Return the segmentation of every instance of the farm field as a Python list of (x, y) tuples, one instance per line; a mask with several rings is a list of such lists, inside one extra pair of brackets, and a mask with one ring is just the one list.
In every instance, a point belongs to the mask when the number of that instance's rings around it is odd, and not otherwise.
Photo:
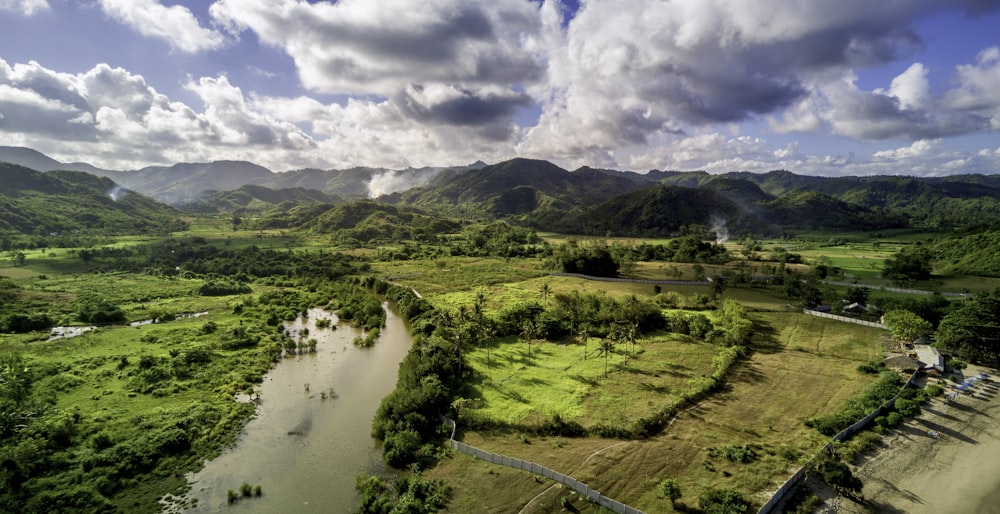
[[(836, 411), (873, 380), (857, 371), (857, 366), (878, 356), (880, 331), (794, 313), (763, 313), (753, 315), (763, 334), (755, 342), (756, 352), (732, 369), (723, 389), (681, 413), (663, 433), (649, 440), (631, 441), (597, 438), (534, 437), (514, 432), (462, 433), (463, 442), (491, 451), (534, 461), (572, 476), (612, 497), (649, 512), (670, 511), (669, 503), (656, 497), (655, 485), (664, 478), (677, 478), (687, 500), (710, 488), (731, 487), (753, 492), (759, 501), (797, 468), (797, 463), (813, 453), (828, 440), (802, 423), (807, 418)], [(535, 494), (544, 493), (527, 512), (549, 512), (559, 509), (565, 491), (527, 480), (522, 473), (456, 454), (429, 474), (455, 483), (458, 493), (448, 511), (518, 512)], [(595, 396), (610, 395), (624, 383), (631, 383), (630, 393), (621, 402), (653, 409), (643, 397), (654, 390), (644, 385), (647, 375), (617, 369), (606, 382), (599, 378), (592, 388)], [(708, 457), (707, 448), (751, 443), (761, 445), (763, 458), (751, 464), (736, 464)], [(676, 369), (705, 364), (705, 355), (687, 354), (660, 365)], [(601, 410), (603, 404), (583, 402), (579, 411)], [(545, 383), (535, 393), (544, 402), (552, 383)], [(578, 497), (572, 504), (585, 513), (591, 506)], [(519, 393), (522, 402), (533, 402), (530, 390), (522, 389)], [(655, 362), (653, 352), (646, 350), (637, 360)], [(669, 393), (653, 396), (662, 401), (669, 401)], [(507, 496), (511, 491), (518, 491), (515, 500)]]
[[(530, 304), (548, 310), (558, 294), (577, 293), (619, 299), (634, 295), (649, 303), (670, 294), (678, 301), (661, 312), (699, 313), (713, 319), (724, 297), (740, 302), (754, 326), (750, 352), (728, 369), (716, 390), (706, 388), (723, 345), (660, 330), (642, 335), (635, 346), (604, 354), (595, 335), (584, 344), (572, 336), (530, 344), (510, 335), (464, 350), (468, 375), (458, 395), (473, 402), (458, 415), (460, 440), (483, 449), (541, 463), (585, 482), (609, 496), (649, 512), (671, 511), (669, 502), (657, 497), (656, 486), (664, 478), (676, 479), (684, 492), (680, 505), (695, 506), (699, 495), (712, 489), (735, 488), (759, 503), (829, 439), (803, 424), (809, 418), (836, 412), (876, 378), (857, 369), (882, 355), (883, 331), (802, 314), (780, 286), (729, 284), (711, 301), (712, 286), (611, 282), (553, 275), (546, 257), (478, 257), (445, 255), (439, 248), (426, 250), (435, 256), (392, 261), (388, 248), (349, 249), (344, 253), (361, 262), (358, 275), (382, 278), (412, 289), (437, 310), (456, 314), (482, 298), (484, 314), (495, 318), (513, 306)], [(39, 386), (59, 398), (54, 407), (88, 420), (79, 436), (89, 441), (103, 432), (129, 433), (189, 423), (192, 416), (211, 416), (216, 426), (188, 444), (198, 452), (171, 457), (166, 469), (190, 469), (194, 456), (211, 455), (253, 411), (232, 401), (232, 394), (249, 389), (266, 371), (284, 343), (264, 319), (280, 320), (312, 303), (331, 299), (314, 277), (300, 283), (290, 279), (293, 272), (254, 282), (250, 293), (204, 296), (198, 290), (211, 278), (190, 273), (167, 275), (144, 271), (116, 271), (113, 252), (84, 260), (76, 248), (26, 251), (26, 266), (0, 265), (0, 274), (18, 287), (20, 302), (48, 310), (59, 324), (83, 326), (75, 317), (86, 303), (108, 302), (122, 309), (126, 322), (204, 312), (204, 316), (137, 327), (106, 327), (74, 339), (46, 342), (47, 332), (0, 335), (0, 354), (24, 356), (49, 375)], [(454, 487), (449, 512), (557, 512), (565, 501), (581, 512), (597, 512), (593, 505), (527, 473), (492, 465), (455, 453), (424, 473), (427, 478), (443, 478)], [(179, 241), (241, 252), (253, 246), (287, 255), (327, 252), (326, 240), (273, 232), (235, 231), (222, 218), (195, 224)], [(881, 261), (894, 250), (887, 242), (860, 258), (858, 242), (801, 251), (806, 264), (789, 264), (786, 269), (806, 273), (814, 261), (823, 260), (862, 279), (869, 259)], [(693, 280), (697, 274), (722, 275), (746, 264), (636, 262), (628, 279)], [(183, 483), (174, 472), (158, 471), (155, 479), (129, 485), (128, 493), (115, 498), (115, 506), (150, 511), (161, 492), (182, 490)], [(644, 419), (672, 409), (680, 409), (661, 433), (645, 439), (598, 437), (595, 432), (626, 433)], [(556, 419), (588, 429), (592, 435), (577, 437), (538, 435), (534, 428)], [(980, 290), (1000, 281), (940, 276), (941, 287)], [(756, 458), (744, 464), (719, 458), (719, 448), (752, 447)], [(164, 243), (166, 237), (111, 240), (105, 247), (133, 249)], [(251, 344), (236, 336), (244, 322), (261, 342)], [(822, 286), (823, 296), (836, 301), (847, 287)], [(750, 272), (767, 274), (776, 264), (750, 261)], [(283, 306), (263, 306), (264, 296)], [(141, 252), (125, 259), (143, 259)]]

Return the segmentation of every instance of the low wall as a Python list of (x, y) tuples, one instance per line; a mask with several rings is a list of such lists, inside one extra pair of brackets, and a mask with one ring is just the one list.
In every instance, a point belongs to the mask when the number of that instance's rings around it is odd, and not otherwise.
[(831, 314), (808, 309), (803, 309), (803, 313), (814, 316), (832, 319), (839, 321), (857, 324), (876, 328), (885, 329), (884, 325), (880, 323), (874, 322), (848, 317)]
[(584, 483), (536, 463), (508, 456), (497, 454), (477, 448), (455, 440), (454, 437), (456, 426), (454, 421), (442, 416), (442, 421), (452, 427), (452, 433), (449, 442), (451, 448), (460, 452), (481, 460), (487, 461), (492, 463), (530, 472), (553, 480), (579, 493), (590, 500), (619, 514), (644, 514), (643, 512), (606, 496)]
[[(759, 510), (757, 514), (770, 514), (791, 495), (806, 476), (809, 467), (814, 457), (786, 481)], [(899, 398), (899, 393), (897, 395), (854, 424), (834, 436), (828, 444), (823, 447), (823, 451), (830, 452), (834, 441), (844, 441), (866, 427), (876, 418), (894, 406), (895, 401)], [(902, 388), (900, 392), (912, 385), (917, 375), (915, 372)]]
[(901, 293), (925, 295), (930, 295), (939, 294), (948, 297), (964, 297), (969, 295), (965, 293), (944, 292), (940, 293), (934, 291), (922, 290), (908, 289), (868, 284), (844, 282), (832, 281), (823, 281), (824, 284), (847, 287), (860, 287), (870, 289)]
[(642, 279), (634, 279), (610, 277), (603, 277), (572, 273), (550, 273), (551, 276), (562, 276), (579, 278), (596, 281), (613, 282), (620, 282), (667, 285), (711, 285), (710, 281), (692, 281), (670, 280)]

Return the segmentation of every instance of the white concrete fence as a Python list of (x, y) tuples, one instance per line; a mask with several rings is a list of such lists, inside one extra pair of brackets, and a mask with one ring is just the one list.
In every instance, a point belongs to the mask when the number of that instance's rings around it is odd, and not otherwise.
[(452, 433), (449, 442), (451, 448), (475, 458), (496, 464), (530, 472), (555, 481), (579, 493), (588, 499), (619, 514), (644, 514), (643, 512), (606, 496), (584, 483), (536, 463), (508, 456), (497, 454), (473, 447), (454, 439), (456, 427), (454, 420), (441, 416), (443, 422), (452, 427)]
[[(822, 450), (829, 453), (835, 441), (844, 441), (865, 428), (874, 421), (874, 419), (893, 408), (902, 391), (911, 386), (918, 374), (914, 373), (896, 396), (889, 400), (866, 416), (849, 427), (832, 437), (831, 442), (825, 445)], [(794, 492), (800, 483), (806, 476), (809, 468), (815, 456), (785, 482), (758, 511), (757, 514), (771, 514)]]
[(808, 309), (803, 309), (803, 313), (809, 315), (831, 319), (839, 321), (857, 324), (877, 328), (883, 329), (887, 328), (883, 324), (854, 318), (836, 315), (831, 314)]

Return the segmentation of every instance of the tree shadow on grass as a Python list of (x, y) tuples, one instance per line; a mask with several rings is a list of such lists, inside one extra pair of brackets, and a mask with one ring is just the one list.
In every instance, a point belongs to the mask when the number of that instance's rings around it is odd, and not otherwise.
[(656, 385), (645, 382), (640, 382), (639, 387), (644, 390), (654, 392), (658, 394), (670, 394), (670, 387), (663, 385)]
[(744, 362), (736, 364), (726, 376), (726, 382), (747, 383), (758, 383), (766, 380), (766, 374), (760, 369), (762, 365), (752, 362)]
[(578, 374), (571, 374), (573, 375), (568, 375), (571, 379), (590, 386), (595, 386), (599, 385), (599, 381), (595, 378), (588, 377)]
[(783, 352), (786, 348), (780, 342), (777, 337), (777, 331), (767, 322), (759, 320), (753, 320), (753, 345), (754, 351), (764, 354), (773, 354)]

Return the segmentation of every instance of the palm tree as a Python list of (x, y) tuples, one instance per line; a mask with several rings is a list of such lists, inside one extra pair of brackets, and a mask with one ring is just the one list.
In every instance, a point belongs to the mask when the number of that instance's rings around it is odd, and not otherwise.
[(552, 290), (548, 283), (545, 283), (540, 287), (539, 292), (543, 301), (543, 305), (547, 306), (547, 301), (549, 296), (552, 292)]
[(587, 345), (590, 335), (590, 323), (583, 323), (580, 327), (579, 336), (583, 343), (584, 347), (583, 359), (586, 360), (588, 352)]
[(527, 346), (527, 363), (530, 367), (530, 350), (532, 341), (537, 337), (537, 328), (532, 320), (527, 320), (523, 323), (521, 335)]
[(603, 353), (605, 357), (605, 377), (608, 378), (608, 370), (609, 358), (610, 354), (614, 352), (615, 345), (615, 341), (609, 333), (609, 336), (601, 340), (600, 344), (599, 351)]

